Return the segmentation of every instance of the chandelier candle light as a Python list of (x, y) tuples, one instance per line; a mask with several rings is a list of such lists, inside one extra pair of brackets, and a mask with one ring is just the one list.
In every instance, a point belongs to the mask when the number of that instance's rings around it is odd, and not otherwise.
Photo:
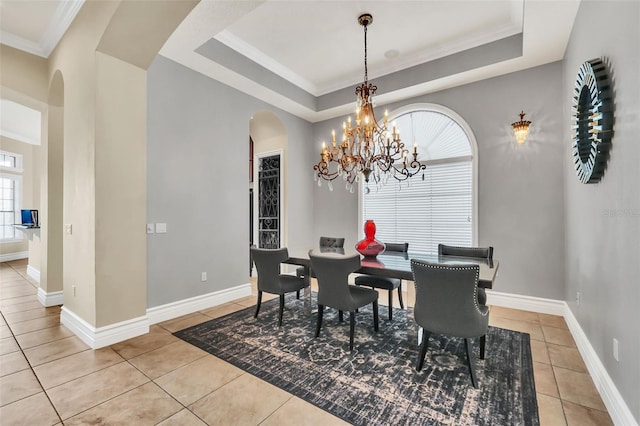
[(520, 145), (524, 143), (529, 133), (529, 127), (532, 121), (524, 120), (525, 114), (523, 110), (519, 115), (521, 120), (513, 123), (512, 122), (512, 127), (518, 144)]
[(388, 114), (385, 110), (383, 125), (378, 124), (374, 114), (374, 97), (377, 87), (368, 81), (367, 66), (367, 27), (374, 21), (371, 14), (363, 14), (357, 20), (364, 28), (364, 82), (356, 88), (356, 107), (355, 124), (350, 117), (342, 127), (342, 142), (337, 145), (335, 129), (332, 133), (332, 144), (330, 148), (323, 141), (320, 161), (314, 165), (314, 178), (320, 187), (322, 180), (328, 181), (329, 190), (333, 190), (332, 181), (341, 175), (346, 182), (346, 189), (353, 193), (354, 183), (360, 181), (361, 174), (367, 186), (365, 191), (369, 192), (368, 185), (371, 179), (377, 184), (386, 183), (390, 175), (399, 181), (404, 181), (427, 167), (418, 161), (417, 145), (414, 145), (412, 154), (406, 149), (400, 138), (400, 132), (393, 123), (391, 132), (388, 131)]

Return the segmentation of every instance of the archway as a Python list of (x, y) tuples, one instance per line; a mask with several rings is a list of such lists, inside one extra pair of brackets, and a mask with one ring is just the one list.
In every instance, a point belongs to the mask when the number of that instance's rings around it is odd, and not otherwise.
[[(380, 240), (408, 242), (418, 252), (433, 252), (439, 243), (460, 246), (477, 245), (477, 144), (471, 129), (464, 119), (452, 110), (438, 104), (411, 104), (389, 114), (401, 130), (405, 144), (416, 147), (419, 160), (427, 166), (420, 177), (397, 183), (393, 178), (370, 193), (366, 184), (361, 186), (361, 202), (360, 221), (375, 219), (379, 227)], [(409, 228), (405, 227), (407, 222), (413, 225)]]
[[(272, 111), (258, 111), (252, 117), (249, 124), (249, 131), (250, 139), (253, 143), (253, 182), (250, 182), (250, 191), (253, 195), (252, 200), (253, 243), (260, 247), (286, 246), (287, 236), (287, 222), (284, 214), (287, 205), (286, 176), (286, 148), (288, 139), (286, 130), (282, 122)], [(261, 172), (261, 164), (268, 165), (270, 170)]]

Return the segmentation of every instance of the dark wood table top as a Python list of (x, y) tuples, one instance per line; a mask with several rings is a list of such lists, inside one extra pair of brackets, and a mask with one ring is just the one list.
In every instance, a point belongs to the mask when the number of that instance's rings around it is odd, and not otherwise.
[[(355, 273), (392, 277), (407, 280), (413, 280), (413, 275), (411, 269), (411, 259), (422, 260), (433, 263), (454, 264), (474, 264), (479, 265), (479, 286), (486, 288), (491, 288), (496, 276), (499, 265), (499, 261), (474, 258), (451, 256), (440, 256), (436, 253), (422, 253), (410, 252), (406, 253), (392, 252), (387, 253), (383, 252), (374, 258), (370, 258), (361, 256), (361, 268)], [(310, 267), (310, 261), (307, 253), (290, 253), (290, 257), (285, 263)], [(324, 248), (320, 254), (327, 256), (351, 256), (359, 253), (352, 249), (331, 249), (327, 252)]]

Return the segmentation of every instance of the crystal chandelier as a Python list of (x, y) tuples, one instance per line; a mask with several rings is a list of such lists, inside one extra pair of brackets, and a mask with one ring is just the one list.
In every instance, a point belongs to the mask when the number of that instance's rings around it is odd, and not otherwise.
[(374, 114), (374, 97), (377, 87), (368, 81), (367, 66), (367, 27), (374, 21), (371, 14), (363, 14), (357, 20), (364, 28), (364, 82), (356, 88), (356, 109), (355, 124), (348, 116), (348, 121), (342, 125), (342, 142), (337, 146), (335, 129), (332, 133), (332, 146), (328, 147), (323, 141), (320, 161), (314, 165), (314, 177), (320, 187), (322, 180), (328, 181), (329, 190), (333, 190), (332, 181), (341, 176), (346, 182), (346, 189), (353, 193), (355, 184), (363, 177), (367, 185), (366, 192), (370, 191), (368, 185), (371, 179), (376, 185), (385, 183), (391, 175), (399, 181), (404, 181), (427, 167), (418, 161), (417, 145), (414, 145), (412, 154), (401, 141), (399, 132), (394, 123), (390, 133), (388, 129), (388, 115), (386, 110), (382, 126), (377, 121)]
[(519, 145), (524, 143), (529, 133), (529, 128), (532, 121), (524, 120), (525, 113), (523, 111), (519, 114), (520, 118), (520, 121), (515, 122), (511, 124), (515, 134), (517, 142)]

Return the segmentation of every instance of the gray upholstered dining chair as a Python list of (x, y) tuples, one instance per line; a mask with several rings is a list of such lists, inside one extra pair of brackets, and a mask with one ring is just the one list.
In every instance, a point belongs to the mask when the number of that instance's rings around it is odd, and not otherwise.
[(319, 336), (322, 324), (324, 307), (338, 308), (340, 321), (344, 311), (350, 312), (350, 337), (349, 350), (353, 350), (356, 310), (369, 304), (373, 304), (374, 329), (378, 332), (378, 294), (376, 290), (348, 285), (348, 275), (360, 268), (360, 255), (347, 256), (332, 254), (314, 254), (313, 249), (309, 254), (311, 265), (317, 276), (318, 284), (318, 317), (315, 337)]
[(485, 355), (486, 335), (488, 330), (489, 310), (487, 306), (478, 305), (477, 296), (479, 269), (479, 265), (455, 265), (432, 263), (420, 260), (412, 259), (411, 265), (416, 291), (416, 299), (414, 307), (414, 317), (416, 322), (422, 329), (422, 340), (416, 367), (418, 371), (422, 369), (430, 335), (437, 334), (464, 338), (467, 355), (467, 361), (473, 386), (478, 387), (471, 339), (480, 337), (480, 358), (484, 359)]
[[(326, 248), (344, 248), (345, 238), (321, 236), (319, 240), (319, 249)], [(303, 277), (305, 268), (304, 267), (300, 267), (296, 269), (296, 275), (299, 277)], [(315, 274), (314, 274), (313, 270), (310, 270), (309, 274), (311, 278), (316, 278)]]
[[(490, 262), (493, 260), (493, 247), (467, 247), (453, 246), (441, 244), (438, 244), (438, 254), (441, 256), (450, 256), (469, 257), (473, 258), (484, 259)], [(482, 305), (486, 305), (487, 298), (485, 289), (482, 287), (483, 281), (479, 281), (480, 286), (478, 289), (478, 302)]]
[[(395, 278), (368, 275), (364, 274), (355, 278), (355, 284), (359, 286), (367, 286), (373, 288), (388, 290), (388, 319), (392, 321), (393, 303), (393, 291), (398, 288), (398, 295), (400, 307), (404, 309), (404, 305), (402, 297), (401, 279)], [(407, 254), (409, 243), (385, 243), (385, 253), (389, 252)]]
[(257, 318), (261, 304), (263, 292), (279, 295), (280, 303), (279, 309), (278, 326), (282, 326), (282, 321), (285, 298), (285, 294), (291, 292), (298, 292), (310, 284), (303, 279), (290, 275), (285, 275), (280, 273), (280, 264), (289, 258), (288, 252), (287, 248), (273, 249), (262, 249), (251, 246), (250, 251), (258, 273), (257, 282), (258, 294), (256, 308), (254, 318)]

